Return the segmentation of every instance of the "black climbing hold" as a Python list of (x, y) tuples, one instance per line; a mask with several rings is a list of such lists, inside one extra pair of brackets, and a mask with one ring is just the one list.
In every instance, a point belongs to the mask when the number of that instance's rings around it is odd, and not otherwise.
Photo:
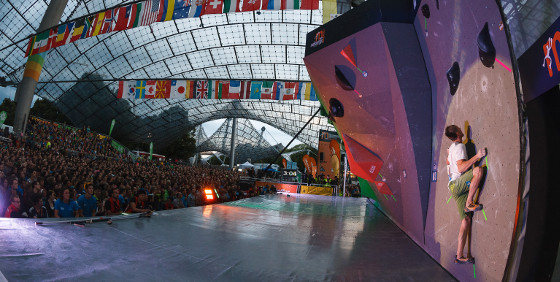
[(460, 79), (460, 68), (458, 62), (454, 62), (452, 66), (447, 72), (447, 78), (449, 83), (450, 89), (450, 94), (453, 95), (455, 94), (458, 88)]
[(483, 28), (478, 35), (477, 40), (478, 47), (479, 51), (479, 55), (480, 59), (484, 66), (489, 67), (493, 67), (496, 57), (496, 50), (492, 41), (488, 26), (488, 23), (486, 23)]
[(422, 14), (423, 14), (425, 18), (429, 19), (430, 17), (430, 10), (428, 5), (426, 4), (424, 4), (421, 8)]
[(330, 114), (335, 117), (343, 117), (344, 115), (344, 108), (342, 104), (339, 100), (335, 98), (331, 98), (329, 101), (330, 110)]
[(336, 80), (340, 87), (345, 90), (353, 90), (356, 88), (354, 87), (356, 80), (356, 78), (354, 73), (353, 70), (346, 66), (342, 65), (335, 65), (335, 74)]

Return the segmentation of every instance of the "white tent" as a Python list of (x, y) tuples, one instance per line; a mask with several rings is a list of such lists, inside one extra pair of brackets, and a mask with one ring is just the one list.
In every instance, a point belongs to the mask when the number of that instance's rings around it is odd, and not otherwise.
[(246, 162), (238, 166), (239, 169), (246, 169), (254, 167), (254, 165), (248, 162)]

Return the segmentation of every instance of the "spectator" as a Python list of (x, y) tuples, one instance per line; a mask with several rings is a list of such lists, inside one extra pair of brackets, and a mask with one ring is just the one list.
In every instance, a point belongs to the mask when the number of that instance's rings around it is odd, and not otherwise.
[(119, 198), (118, 200), (119, 193), (119, 189), (115, 188), (113, 188), (112, 192), (112, 196), (108, 198), (108, 199), (105, 203), (104, 208), (106, 215), (119, 215), (122, 213)]
[(92, 184), (87, 184), (85, 191), (85, 194), (80, 196), (77, 201), (78, 203), (81, 218), (82, 217), (92, 217), (96, 216), (97, 205), (97, 201), (95, 197), (93, 197), (94, 188)]
[(11, 204), (7, 209), (5, 213), (5, 217), (8, 218), (23, 218), (27, 217), (27, 213), (22, 213), (20, 208), (21, 204), (19, 195), (15, 194), (17, 195), (12, 195), (11, 200)]
[(79, 208), (77, 203), (73, 200), (71, 200), (71, 198), (70, 189), (67, 188), (63, 190), (63, 197), (55, 202), (55, 208), (54, 217), (59, 218), (64, 218), (77, 217)]
[(147, 195), (146, 190), (142, 189), (138, 191), (138, 195), (133, 199), (131, 199), (129, 207), (126, 212), (133, 213), (141, 213), (150, 212), (151, 210), (148, 205), (147, 202)]
[(33, 199), (33, 204), (31, 208), (30, 207), (29, 212), (28, 214), (30, 218), (46, 218), (48, 217), (48, 213), (47, 208), (43, 205), (43, 201), (41, 196), (40, 194), (36, 194)]

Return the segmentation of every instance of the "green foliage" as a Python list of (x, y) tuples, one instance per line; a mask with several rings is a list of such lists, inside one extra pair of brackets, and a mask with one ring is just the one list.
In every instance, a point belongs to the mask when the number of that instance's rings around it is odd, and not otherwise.
[(16, 104), (16, 103), (8, 98), (5, 98), (0, 106), (0, 112), (2, 111), (6, 111), (7, 115), (7, 117), (4, 123), (5, 124), (9, 125), (13, 125), (14, 123)]
[(31, 115), (46, 119), (52, 121), (63, 123), (68, 125), (72, 125), (71, 120), (59, 111), (57, 107), (51, 102), (45, 99), (41, 99), (36, 101), (30, 111)]
[(196, 151), (196, 141), (194, 137), (194, 131), (190, 131), (192, 132), (188, 132), (174, 141), (170, 144), (163, 150), (163, 154), (167, 157), (177, 159), (181, 159), (186, 160), (194, 155)]

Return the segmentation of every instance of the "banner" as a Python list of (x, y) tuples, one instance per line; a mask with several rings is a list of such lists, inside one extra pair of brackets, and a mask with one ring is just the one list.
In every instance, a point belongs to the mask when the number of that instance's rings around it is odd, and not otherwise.
[(149, 158), (151, 160), (152, 160), (153, 150), (153, 142), (150, 142), (149, 153), (150, 153)]
[(278, 192), (293, 193), (297, 193), (297, 185), (293, 184), (275, 183), (271, 182), (267, 182), (257, 181), (255, 184), (256, 187), (265, 186), (269, 186), (271, 185), (276, 187), (277, 191)]
[(7, 117), (7, 113), (6, 111), (2, 111), (1, 113), (0, 111), (0, 125), (3, 125)]
[(560, 17), (558, 17), (554, 23), (546, 30), (524, 54), (519, 57), (518, 64), (523, 90), (524, 102), (527, 103), (554, 87), (560, 85), (560, 55), (557, 48), (560, 43)]
[(113, 119), (111, 123), (110, 130), (108, 135), (111, 136), (111, 134), (113, 130), (115, 123), (115, 119)]
[(119, 86), (117, 98), (122, 99), (254, 99), (285, 100), (300, 100), (317, 101), (317, 96), (311, 82), (284, 82), (262, 81), (217, 80), (200, 80), (196, 81), (190, 80), (133, 80), (131, 81), (119, 81)]
[(301, 188), (300, 193), (303, 194), (312, 194), (317, 195), (332, 196), (333, 194), (333, 188), (331, 187), (310, 186), (308, 186), (302, 185)]
[(262, 0), (250, 0), (242, 5), (239, 0), (147, 0), (116, 7), (87, 16), (79, 18), (73, 21), (59, 25), (35, 35), (30, 38), (25, 56), (35, 55), (78, 40), (112, 32), (130, 29), (140, 26), (146, 26), (158, 22), (198, 17), (207, 14), (219, 14), (224, 13), (253, 11), (262, 9), (267, 10), (316, 10), (319, 6), (319, 0)]
[(119, 143), (114, 140), (112, 140), (111, 144), (113, 147), (114, 148), (121, 153), (124, 153), (125, 150), (124, 146), (120, 145)]

